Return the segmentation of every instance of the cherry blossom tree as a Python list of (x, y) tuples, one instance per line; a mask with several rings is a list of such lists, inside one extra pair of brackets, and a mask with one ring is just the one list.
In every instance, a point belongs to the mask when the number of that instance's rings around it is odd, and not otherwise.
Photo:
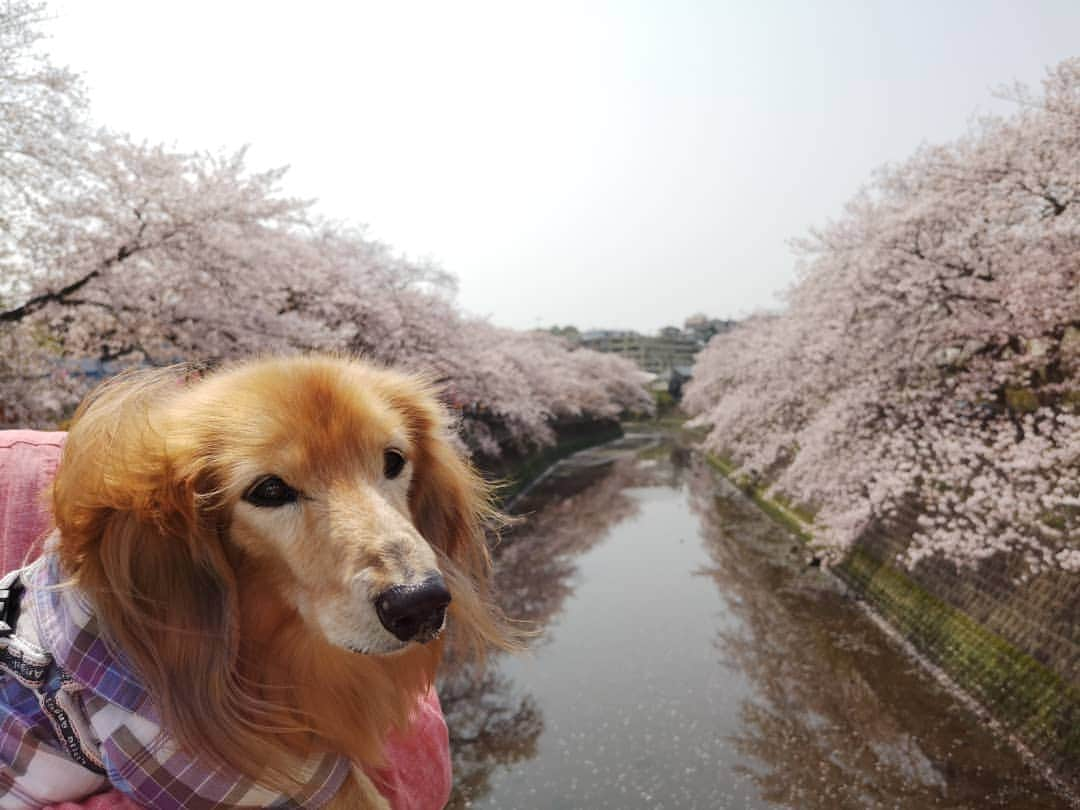
[(1015, 87), (1006, 92), (1019, 103), (1012, 117), (985, 119), (966, 137), (952, 144), (922, 148), (904, 164), (881, 170), (838, 219), (798, 243), (803, 262), (782, 314), (756, 317), (712, 341), (698, 362), (685, 403), (710, 430), (709, 446), (732, 459), (747, 475), (816, 512), (817, 539), (839, 556), (869, 526), (911, 506), (922, 513), (907, 563), (935, 554), (966, 564), (1004, 552), (1020, 556), (1032, 572), (1051, 566), (1080, 571), (1080, 261), (1080, 60), (1072, 59), (1049, 71), (1040, 95)]
[(70, 72), (53, 67), (36, 49), (44, 6), (25, 0), (12, 0), (0, 10), (0, 246), (0, 424), (52, 425), (65, 416), (94, 381), (85, 370), (192, 360), (219, 362), (259, 353), (319, 350), (351, 352), (425, 373), (439, 384), (462, 417), (462, 435), (471, 448), (494, 457), (506, 446), (529, 448), (552, 442), (557, 421), (572, 418), (611, 418), (626, 410), (648, 411), (652, 403), (634, 364), (573, 347), (544, 334), (507, 331), (463, 315), (454, 305), (454, 278), (433, 265), (405, 260), (357, 228), (316, 218), (308, 202), (281, 193), (282, 170), (252, 171), (242, 150), (225, 154), (181, 152), (91, 127), (80, 83)]
[(26, 0), (8, 0), (0, 15), (0, 217), (0, 302), (9, 301), (26, 289), (24, 275), (26, 268), (21, 259), (21, 247), (25, 243), (27, 230), (34, 227), (56, 191), (77, 189), (81, 178), (81, 156), (86, 132), (85, 101), (80, 83), (71, 71), (53, 66), (38, 50), (37, 45), (42, 36), (38, 27), (45, 17), (45, 4)]

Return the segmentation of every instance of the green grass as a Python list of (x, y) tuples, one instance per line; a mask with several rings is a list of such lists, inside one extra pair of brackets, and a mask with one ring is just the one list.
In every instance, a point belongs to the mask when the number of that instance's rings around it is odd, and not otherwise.
[(649, 418), (637, 418), (624, 420), (622, 424), (627, 428), (646, 430), (665, 429), (677, 430), (681, 429), (691, 433), (696, 432), (684, 427), (688, 417), (681, 411), (676, 408)]

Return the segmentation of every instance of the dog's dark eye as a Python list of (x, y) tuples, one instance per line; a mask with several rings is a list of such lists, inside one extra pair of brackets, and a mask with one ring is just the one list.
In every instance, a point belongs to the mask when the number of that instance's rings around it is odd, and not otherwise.
[(406, 460), (404, 456), (400, 451), (393, 449), (387, 449), (384, 453), (384, 474), (387, 479), (395, 479), (401, 472), (406, 464)]
[(257, 482), (244, 496), (244, 500), (258, 507), (277, 507), (294, 502), (298, 499), (299, 493), (277, 476), (269, 476)]

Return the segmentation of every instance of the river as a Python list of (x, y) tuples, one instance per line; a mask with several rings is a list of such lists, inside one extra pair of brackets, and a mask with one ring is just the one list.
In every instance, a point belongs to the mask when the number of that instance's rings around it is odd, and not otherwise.
[(525, 655), (495, 657), (484, 671), (452, 664), (439, 683), (450, 730), (456, 782), (450, 808), (798, 808), (836, 810), (843, 808), (1008, 808), (1018, 810), (1069, 807), (1020, 758), (929, 676), (862, 612), (828, 573), (808, 563), (806, 550), (686, 447), (667, 434), (630, 434), (623, 440), (576, 455), (556, 466), (514, 506), (526, 520), (506, 536), (496, 552), (497, 587), (506, 613), (535, 623), (539, 634)]

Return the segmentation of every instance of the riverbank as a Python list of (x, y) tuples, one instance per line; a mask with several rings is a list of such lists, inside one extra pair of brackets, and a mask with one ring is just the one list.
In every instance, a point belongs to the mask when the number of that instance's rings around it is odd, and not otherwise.
[(556, 437), (555, 443), (530, 453), (505, 451), (499, 458), (475, 458), (477, 467), (487, 480), (496, 481), (498, 497), (504, 508), (510, 509), (517, 499), (559, 461), (580, 451), (623, 437), (622, 424), (616, 420), (575, 420), (554, 425)]
[[(936, 577), (923, 577), (923, 582), (893, 562), (902, 540), (877, 527), (877, 532), (868, 532), (839, 563), (828, 569), (913, 649), (921, 663), (974, 705), (981, 716), (1005, 734), (1020, 753), (1034, 762), (1075, 806), (1080, 804), (1080, 689), (1022, 647), (994, 631), (985, 611), (981, 617), (959, 607), (940, 591), (956, 597), (957, 587), (943, 588), (943, 581), (961, 579), (964, 572), (936, 572)], [(750, 497), (764, 512), (808, 545), (807, 556), (813, 555), (813, 530), (805, 516), (737, 475), (733, 464), (707, 453), (708, 464)], [(1017, 604), (998, 605), (995, 618), (1000, 622), (1005, 609), (1017, 610)], [(983, 601), (1005, 601), (982, 593)]]

